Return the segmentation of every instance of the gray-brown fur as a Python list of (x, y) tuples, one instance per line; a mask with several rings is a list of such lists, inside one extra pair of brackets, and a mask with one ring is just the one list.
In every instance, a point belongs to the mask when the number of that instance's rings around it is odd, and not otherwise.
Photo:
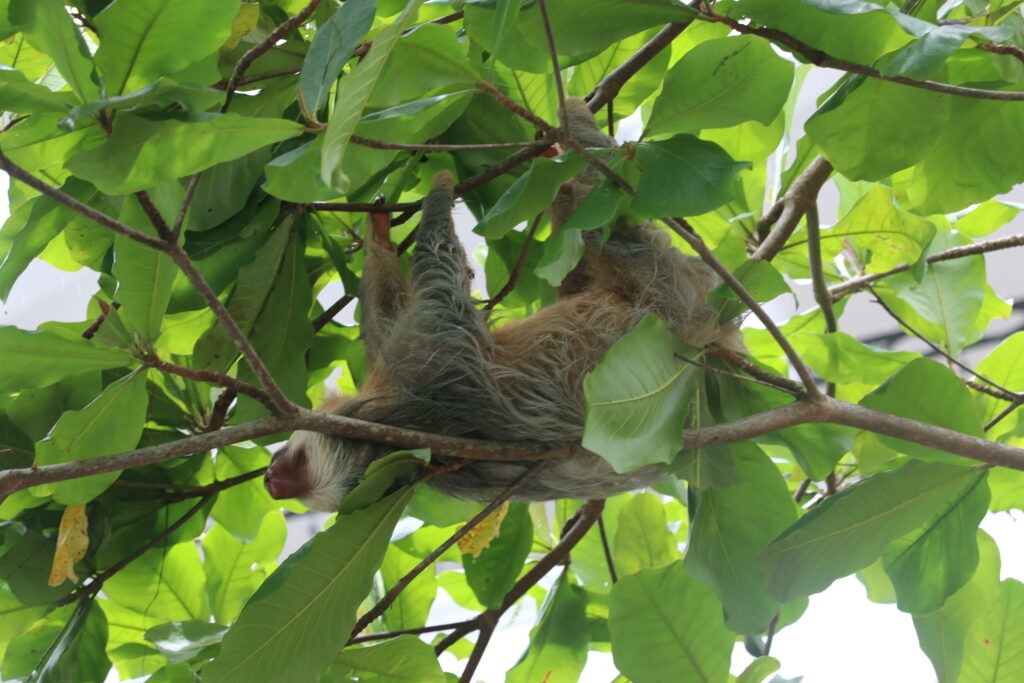
[[(504, 441), (563, 442), (580, 440), (584, 418), (583, 379), (609, 348), (649, 312), (662, 316), (681, 339), (696, 346), (718, 343), (738, 349), (738, 333), (733, 325), (719, 325), (705, 300), (715, 278), (704, 264), (672, 247), (666, 236), (650, 227), (616, 226), (603, 244), (599, 234), (587, 235), (585, 255), (557, 302), (529, 317), (491, 330), (470, 297), (470, 269), (450, 218), (453, 178), (439, 173), (425, 202), (408, 285), (401, 277), (395, 253), (378, 244), (368, 250), (363, 289), (364, 327), (372, 374), (358, 397), (343, 401), (335, 412), (381, 423), (426, 431)], [(298, 432), (274, 458), (283, 469), (300, 450), (309, 461), (308, 492), (301, 498), (319, 509), (335, 509), (341, 497), (356, 483), (370, 461), (392, 450), (385, 446)], [(519, 498), (534, 500), (603, 497), (649, 484), (660, 475), (653, 466), (619, 475), (601, 457), (591, 456), (554, 461), (519, 492)], [(431, 485), (460, 497), (484, 500), (494, 497), (522, 475), (531, 463), (474, 462), (431, 479)], [(567, 108), (569, 131), (587, 147), (611, 146), (582, 101), (571, 101)], [(565, 189), (552, 211), (553, 224), (561, 225), (598, 180), (589, 169)], [(388, 293), (399, 293), (402, 303), (386, 299)]]

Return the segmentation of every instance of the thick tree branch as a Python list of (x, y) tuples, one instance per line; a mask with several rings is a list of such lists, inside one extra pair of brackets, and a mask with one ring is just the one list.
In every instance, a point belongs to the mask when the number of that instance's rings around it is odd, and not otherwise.
[(821, 188), (832, 172), (833, 166), (821, 156), (815, 158), (792, 184), (788, 190), (758, 222), (758, 233), (767, 235), (751, 256), (769, 262), (784, 248), (786, 242), (796, 229), (801, 219), (816, 201)]
[[(977, 242), (972, 244), (954, 247), (931, 255), (926, 258), (926, 263), (934, 263), (1011, 248), (1024, 246), (1024, 232), (1014, 235)], [(867, 288), (872, 284), (889, 276), (909, 270), (912, 266), (908, 264), (902, 264), (884, 272), (867, 274), (852, 278), (829, 288), (829, 294), (834, 302), (851, 293)]]

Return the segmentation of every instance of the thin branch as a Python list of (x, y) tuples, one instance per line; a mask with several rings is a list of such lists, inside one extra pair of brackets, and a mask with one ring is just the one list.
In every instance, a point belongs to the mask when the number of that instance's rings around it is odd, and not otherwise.
[(716, 272), (719, 276), (761, 322), (785, 354), (802, 382), (809, 400), (818, 400), (821, 394), (808, 367), (772, 319), (743, 285), (706, 246), (703, 241), (683, 219), (675, 218), (662, 218), (664, 223), (692, 247), (701, 259)]
[(587, 99), (589, 108), (595, 112), (615, 98), (625, 83), (651, 61), (690, 25), (692, 21), (669, 24), (662, 29), (649, 41), (598, 83), (594, 90)]
[(764, 38), (798, 54), (815, 65), (926, 90), (946, 94), (977, 99), (1000, 101), (1024, 101), (1024, 91), (1007, 91), (984, 89), (953, 85), (927, 80), (917, 80), (902, 76), (886, 76), (876, 69), (833, 57), (825, 52), (811, 46), (780, 30), (766, 27), (756, 27), (741, 23), (732, 18), (709, 11), (702, 15), (705, 20), (724, 24), (741, 34), (754, 35)]
[[(824, 276), (821, 250), (820, 227), (818, 216), (817, 205), (813, 203), (808, 208), (806, 214), (808, 255), (814, 295), (817, 302), (824, 316), (826, 333), (834, 333), (839, 329)], [(826, 385), (826, 394), (834, 398), (836, 389), (835, 383), (829, 381)]]
[(758, 233), (767, 235), (753, 253), (752, 258), (770, 261), (781, 251), (806, 212), (816, 201), (821, 188), (832, 172), (833, 166), (819, 155), (808, 166), (793, 182), (788, 190), (764, 216), (758, 223)]
[(237, 397), (237, 393), (229, 389), (220, 394), (214, 404), (201, 429), (202, 432), (211, 432), (219, 430), (223, 427), (227, 417), (227, 412)]
[(329, 322), (355, 299), (354, 295), (345, 294), (329, 307), (313, 321), (312, 325), (314, 332), (321, 330)]
[(372, 202), (315, 202), (309, 205), (312, 210), (319, 211), (360, 212), (372, 213), (375, 212), (397, 212), (411, 210), (418, 211), (421, 205), (421, 201), (415, 201), (413, 202), (407, 202), (387, 204), (379, 204)]
[(613, 558), (610, 543), (607, 535), (605, 522), (602, 514), (598, 519), (598, 525), (601, 542), (611, 583), (614, 584), (618, 582), (618, 577)]
[(168, 252), (168, 246), (164, 241), (117, 220), (97, 210), (62, 191), (55, 188), (41, 181), (13, 162), (0, 150), (0, 170), (4, 171), (11, 177), (22, 182), (64, 206), (108, 229), (161, 252)]
[(462, 144), (435, 144), (421, 143), (415, 144), (395, 143), (352, 135), (349, 140), (353, 143), (370, 148), (385, 150), (399, 150), (423, 152), (446, 152), (500, 150), (507, 149), (519, 149), (529, 147), (535, 144), (534, 141), (499, 143)]
[[(503, 599), (502, 604), (497, 608), (482, 613), (475, 618), (458, 627), (435, 646), (435, 653), (439, 654), (470, 632), (480, 629), (483, 636), (485, 629), (492, 629), (503, 614), (545, 576), (554, 567), (565, 562), (571, 551), (600, 518), (604, 505), (604, 500), (587, 500), (577, 512), (574, 522), (565, 532), (559, 542), (516, 582)], [(469, 680), (475, 669), (468, 664), (460, 680)]]
[(160, 238), (166, 242), (173, 242), (171, 227), (167, 223), (147, 192), (144, 189), (134, 193), (136, 198), (150, 222), (155, 229)]
[(976, 47), (980, 49), (994, 54), (1011, 56), (1024, 63), (1024, 49), (1014, 45), (1006, 45), (989, 42), (980, 44)]
[(541, 462), (535, 465), (473, 517), (400, 579), (378, 602), (359, 619), (353, 629), (349, 642), (357, 636), (386, 611), (408, 585), (420, 574), (430, 566), (445, 552), (479, 524), (545, 468), (548, 464)]
[(524, 242), (516, 262), (511, 270), (507, 281), (503, 287), (492, 297), (487, 301), (482, 310), (487, 311), (491, 310), (506, 297), (514, 289), (521, 271), (525, 264), (534, 237), (541, 221), (541, 216), (537, 216), (531, 224), (526, 234)]
[[(731, 365), (738, 368), (761, 384), (775, 388), (790, 394), (798, 398), (803, 398), (807, 395), (802, 384), (762, 369), (740, 354), (728, 349), (718, 347), (713, 349), (713, 353), (722, 358)], [(711, 371), (720, 372), (722, 370), (705, 365), (704, 367)]]
[(560, 119), (564, 120), (565, 110), (565, 92), (560, 69), (557, 50), (549, 17), (546, 0), (537, 0), (538, 7), (540, 12), (544, 28), (547, 46), (552, 66), (552, 72), (554, 80), (558, 104), (558, 109), (560, 113)]
[(220, 372), (206, 369), (184, 367), (161, 359), (154, 353), (147, 353), (141, 358), (141, 362), (147, 367), (151, 367), (167, 373), (183, 377), (194, 381), (214, 384), (228, 389), (237, 394), (247, 395), (261, 402), (271, 411), (275, 411), (276, 407), (266, 392), (258, 387)]
[(428, 625), (416, 628), (399, 629), (391, 631), (363, 634), (351, 638), (346, 645), (352, 645), (367, 642), (372, 642), (391, 639), (403, 635), (418, 635), (454, 629), (462, 626), (468, 622), (464, 621), (454, 622), (444, 624)]
[(267, 35), (265, 39), (247, 51), (238, 61), (225, 87), (225, 100), (220, 110), (222, 114), (227, 111), (237, 88), (246, 71), (254, 61), (270, 50), (276, 44), (308, 19), (316, 9), (322, 0), (311, 0), (302, 10), (279, 25)]
[[(934, 263), (1011, 248), (1024, 246), (1024, 233), (1019, 233), (1014, 235), (976, 242), (972, 244), (954, 247), (931, 255), (926, 258), (926, 263)], [(895, 274), (907, 271), (913, 266), (909, 264), (901, 264), (885, 272), (865, 274), (850, 279), (829, 288), (829, 294), (834, 302), (851, 293), (868, 288), (871, 284)]]
[(200, 181), (202, 177), (201, 171), (191, 177), (185, 191), (181, 206), (172, 229), (170, 241), (177, 242), (184, 224), (187, 212), (193, 200)]

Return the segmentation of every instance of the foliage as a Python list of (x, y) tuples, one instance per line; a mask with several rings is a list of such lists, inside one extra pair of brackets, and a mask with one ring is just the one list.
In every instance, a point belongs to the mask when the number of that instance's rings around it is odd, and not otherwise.
[[(799, 618), (809, 596), (854, 571), (910, 615), (940, 681), (1019, 680), (1021, 583), (999, 580), (997, 548), (977, 527), (986, 511), (1024, 508), (1023, 334), (1008, 337), (973, 369), (959, 358), (1011, 309), (988, 285), (982, 252), (1024, 245), (1021, 237), (988, 238), (1019, 209), (998, 196), (1024, 180), (1024, 19), (1015, 0), (904, 3), (902, 11), (866, 0), (551, 1), (293, 0), (0, 0), (0, 166), (11, 176), (10, 217), (0, 230), (0, 298), (6, 299), (32, 260), (99, 275), (87, 320), (0, 332), (0, 679), (102, 681), (113, 666), (122, 678), (205, 680), (452, 680), (438, 661), (471, 679), (499, 618), (521, 599), (538, 605), (531, 643), (508, 680), (576, 681), (590, 652), (611, 652), (616, 668), (633, 680), (729, 681), (730, 652), (743, 639), (758, 657), (737, 680), (764, 681), (780, 664), (767, 654), (772, 635)], [(685, 347), (654, 316), (639, 323), (587, 379), (588, 419), (583, 443), (623, 471), (653, 463), (666, 468), (666, 487), (595, 503), (514, 504), (497, 515), (419, 485), (393, 486), (423, 468), (418, 456), (403, 452), (377, 463), (328, 529), (281, 563), (286, 513), (257, 479), (282, 431), (305, 425), (330, 376), (349, 391), (362, 380), (366, 364), (357, 326), (334, 321), (358, 291), (370, 209), (394, 213), (395, 243), (412, 241), (409, 225), (433, 173), (451, 169), (486, 241), (483, 263), (496, 321), (526, 316), (545, 304), (581, 254), (580, 231), (625, 218), (660, 221), (676, 232), (676, 242), (733, 278), (711, 295), (724, 316), (765, 316), (762, 305), (810, 279), (818, 306), (778, 327), (744, 330), (749, 359)], [(907, 332), (928, 342), (928, 354), (877, 348), (837, 321), (849, 294), (868, 288)], [(563, 95), (589, 97), (602, 125), (640, 131), (637, 142), (584, 156), (557, 125)], [(564, 229), (552, 237), (544, 214), (561, 185), (589, 164), (599, 164), (602, 181)], [(828, 66), (838, 78), (804, 126), (793, 115), (808, 75)], [(815, 197), (829, 177), (839, 192), (839, 213), (832, 227), (819, 225)], [(439, 588), (476, 617), (435, 627)], [(492, 520), (459, 554), (453, 534), (473, 516)], [(360, 425), (333, 425), (336, 432), (360, 436)]]

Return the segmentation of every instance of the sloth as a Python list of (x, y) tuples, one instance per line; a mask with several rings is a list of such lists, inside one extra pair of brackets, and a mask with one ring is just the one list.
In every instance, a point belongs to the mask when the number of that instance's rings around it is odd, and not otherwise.
[[(451, 219), (454, 179), (449, 172), (440, 172), (424, 201), (408, 278), (404, 277), (385, 225), (377, 225), (365, 243), (365, 264), (361, 291), (362, 325), (370, 372), (357, 396), (341, 400), (334, 413), (364, 420), (423, 431), (491, 440), (548, 443), (579, 442), (585, 417), (583, 380), (613, 344), (650, 313), (660, 316), (683, 342), (698, 348), (714, 344), (740, 350), (739, 332), (733, 322), (720, 323), (706, 298), (717, 278), (702, 261), (677, 251), (666, 235), (647, 224), (637, 227), (618, 222), (606, 240), (600, 229), (584, 233), (584, 256), (560, 288), (557, 301), (530, 316), (492, 329), (471, 296), (471, 270)], [(265, 476), (266, 488), (274, 498), (297, 498), (313, 510), (336, 511), (343, 496), (357, 485), (371, 462), (395, 450), (392, 446), (298, 430), (274, 455)], [(664, 475), (653, 465), (622, 474), (594, 453), (554, 460), (519, 487), (515, 499), (601, 498), (648, 485)], [(440, 469), (428, 482), (445, 493), (484, 502), (502, 493), (530, 469), (533, 462), (474, 461)], [(602, 133), (582, 99), (567, 101), (563, 126), (576, 141), (589, 148), (614, 147), (614, 140)], [(600, 178), (592, 168), (561, 188), (550, 212), (553, 229), (559, 229)]]

